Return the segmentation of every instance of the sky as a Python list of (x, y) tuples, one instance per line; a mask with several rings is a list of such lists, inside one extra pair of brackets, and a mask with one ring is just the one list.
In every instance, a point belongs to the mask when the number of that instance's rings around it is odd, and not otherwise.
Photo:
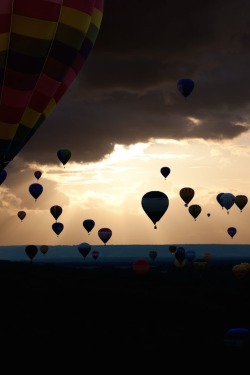
[[(248, 244), (250, 240), (249, 224), (250, 214), (250, 201), (241, 212), (235, 204), (227, 213), (218, 203), (216, 197), (221, 192), (248, 196), (250, 191), (250, 134), (249, 130), (250, 92), (250, 2), (245, 0), (195, 1), (181, 2), (164, 0), (150, 1), (106, 0), (101, 27), (94, 47), (85, 65), (74, 82), (46, 120), (16, 157), (6, 168), (8, 175), (0, 187), (0, 223), (1, 227), (0, 246), (29, 244), (70, 245), (86, 242), (93, 244), (103, 244), (97, 233), (100, 228), (109, 228), (113, 232), (108, 244)], [(148, 191), (160, 191), (165, 193), (169, 200), (169, 207), (154, 229), (154, 225), (142, 208), (141, 199)], [(191, 204), (199, 204), (203, 209), (196, 221), (190, 214), (178, 192), (184, 187), (191, 187), (196, 192)], [(64, 228), (58, 237), (52, 230), (52, 225), (55, 221), (50, 212), (52, 205), (59, 205), (64, 209), (58, 221), (64, 223)], [(196, 83), (193, 91), (186, 100), (177, 89), (177, 81), (183, 78), (190, 78)], [(57, 158), (57, 149), (68, 148), (72, 154), (68, 163), (63, 166)], [(36, 202), (29, 192), (29, 185), (38, 182), (43, 185), (43, 192)], [(93, 219), (96, 223), (89, 235), (82, 225), (84, 219)], [(166, 180), (160, 172), (164, 165), (172, 170)], [(227, 228), (236, 226), (237, 232), (233, 239), (227, 234)], [(19, 209), (27, 212), (23, 222), (17, 216)], [(33, 176), (36, 170), (43, 171), (39, 181)]]

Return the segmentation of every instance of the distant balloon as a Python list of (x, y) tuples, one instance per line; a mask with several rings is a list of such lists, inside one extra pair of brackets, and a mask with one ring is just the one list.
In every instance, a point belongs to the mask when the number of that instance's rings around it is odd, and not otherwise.
[(210, 217), (212, 215), (209, 213), (207, 213), (207, 217)]
[(99, 251), (98, 250), (94, 250), (93, 252), (92, 250), (92, 256), (94, 260), (97, 260), (99, 256)]
[(234, 227), (229, 227), (227, 230), (228, 234), (232, 237), (230, 238), (233, 238), (237, 232), (237, 229)]
[(80, 244), (79, 243), (78, 250), (80, 253), (84, 258), (85, 259), (87, 255), (88, 255), (91, 250), (91, 245), (85, 242), (84, 242)]
[(82, 224), (83, 224), (83, 226), (86, 230), (88, 233), (89, 234), (94, 227), (95, 225), (95, 221), (91, 219), (85, 219)]
[(238, 278), (243, 278), (249, 273), (250, 269), (250, 263), (248, 263), (242, 262), (242, 263), (234, 265), (232, 268), (232, 271), (234, 275)]
[(37, 170), (37, 171), (34, 172), (34, 175), (38, 181), (42, 175), (42, 172)]
[(26, 216), (26, 212), (21, 210), (22, 211), (18, 211), (17, 215), (20, 220), (23, 221), (23, 220)]
[(188, 250), (185, 252), (185, 256), (188, 261), (191, 262), (195, 259), (196, 253), (194, 250)]
[(185, 206), (188, 207), (188, 205), (193, 198), (195, 194), (195, 193), (194, 189), (193, 189), (189, 187), (186, 187), (182, 188), (179, 192), (179, 194), (182, 199), (185, 203)]
[(231, 193), (223, 193), (220, 197), (220, 201), (222, 206), (226, 208), (227, 212), (228, 214), (230, 209), (234, 204), (235, 202), (235, 196)]
[(71, 151), (67, 149), (59, 149), (57, 152), (57, 156), (59, 160), (60, 160), (63, 165), (66, 165), (69, 160), (71, 157)]
[(223, 210), (223, 206), (224, 207), (222, 202), (221, 201), (221, 196), (225, 193), (219, 193), (216, 197), (217, 201), (220, 205), (222, 208)]
[(50, 210), (51, 215), (53, 216), (56, 221), (57, 221), (58, 217), (59, 218), (63, 211), (62, 207), (58, 205), (55, 205), (51, 207)]
[(108, 242), (112, 235), (112, 233), (111, 229), (107, 228), (101, 228), (100, 230), (99, 228), (98, 235), (100, 239), (101, 239), (105, 246), (107, 242)]
[(47, 245), (41, 245), (40, 248), (41, 253), (44, 255), (48, 252), (49, 248), (49, 246)]
[(185, 79), (180, 79), (177, 83), (177, 88), (182, 95), (186, 98), (190, 95), (194, 88), (194, 81), (192, 79), (184, 78)]
[(43, 187), (41, 184), (37, 183), (34, 183), (29, 186), (29, 191), (31, 195), (32, 195), (34, 199), (35, 198), (36, 201), (40, 195), (41, 195), (43, 191)]
[(149, 254), (150, 259), (154, 261), (157, 257), (157, 253), (158, 254), (156, 250), (151, 250), (150, 249)]
[(25, 251), (27, 255), (30, 258), (31, 262), (36, 255), (38, 251), (38, 250), (37, 246), (33, 245), (28, 245), (27, 247), (26, 245)]
[(150, 269), (150, 266), (147, 260), (143, 259), (137, 259), (133, 261), (132, 266), (133, 269), (136, 274), (140, 275), (144, 275), (148, 273)]
[(155, 229), (157, 228), (156, 223), (160, 220), (167, 210), (169, 206), (169, 200), (166, 194), (162, 192), (158, 191), (151, 191), (143, 195), (141, 202), (142, 208), (153, 223)]
[(58, 237), (59, 235), (63, 230), (64, 228), (64, 225), (60, 222), (56, 222), (52, 224), (52, 228), (55, 233), (57, 234)]
[(175, 254), (176, 250), (177, 250), (177, 246), (175, 245), (169, 245), (169, 250), (171, 254)]
[(239, 195), (235, 196), (235, 202), (236, 206), (240, 209), (241, 213), (243, 209), (246, 205), (248, 201), (248, 200), (247, 196), (243, 195)]
[(171, 171), (169, 167), (162, 167), (160, 171), (164, 178), (166, 179), (170, 173), (170, 171)]
[(185, 252), (185, 248), (181, 246), (179, 247), (178, 247), (174, 255), (177, 260), (181, 263), (185, 260), (186, 257)]
[(7, 176), (7, 174), (6, 170), (0, 170), (0, 185), (4, 182)]
[(188, 210), (192, 217), (196, 220), (196, 219), (200, 214), (202, 210), (201, 206), (196, 204), (189, 206)]

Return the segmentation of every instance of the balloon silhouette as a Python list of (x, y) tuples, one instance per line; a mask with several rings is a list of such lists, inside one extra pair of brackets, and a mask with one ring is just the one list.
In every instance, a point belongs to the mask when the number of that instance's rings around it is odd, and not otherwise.
[(42, 174), (42, 172), (40, 171), (36, 171), (34, 172), (34, 176), (35, 176), (37, 180), (39, 180)]
[(227, 230), (228, 234), (232, 237), (230, 238), (233, 238), (237, 232), (237, 229), (234, 227), (229, 227)]
[(98, 235), (100, 239), (101, 239), (105, 246), (107, 242), (108, 242), (112, 235), (112, 233), (111, 229), (107, 228), (101, 228), (100, 230), (99, 228)]
[(58, 217), (59, 218), (63, 211), (62, 207), (58, 205), (55, 205), (51, 207), (50, 210), (51, 215), (53, 216), (56, 221), (57, 221)]
[(0, 170), (0, 185), (4, 182), (7, 176), (7, 174), (6, 170)]
[(243, 209), (246, 205), (248, 201), (248, 200), (247, 196), (243, 195), (239, 195), (235, 196), (235, 202), (236, 206), (240, 209), (241, 213)]
[(84, 258), (85, 259), (87, 255), (88, 255), (91, 250), (91, 245), (85, 242), (81, 243), (78, 247), (78, 250), (80, 253)]
[(57, 151), (57, 156), (58, 158), (64, 166), (65, 166), (71, 157), (71, 151), (67, 149), (61, 149)]
[(149, 250), (149, 255), (150, 259), (154, 261), (157, 257), (157, 253), (158, 254), (156, 250), (151, 250), (150, 252)]
[(170, 173), (171, 171), (169, 167), (162, 167), (160, 171), (164, 178), (166, 179)]
[(18, 211), (17, 215), (20, 220), (23, 221), (23, 220), (26, 216), (26, 212), (24, 211)]
[(97, 260), (99, 256), (99, 251), (98, 250), (94, 250), (93, 252), (92, 250), (92, 256), (94, 260)]
[(26, 245), (25, 251), (27, 255), (30, 258), (31, 262), (36, 255), (38, 251), (38, 250), (37, 246), (33, 245), (28, 245), (27, 247)]
[(189, 187), (185, 187), (181, 189), (179, 193), (180, 196), (185, 203), (185, 206), (188, 207), (188, 205), (193, 198), (195, 194), (195, 193), (193, 189)]
[(229, 213), (230, 208), (234, 205), (235, 201), (235, 196), (231, 193), (223, 193), (222, 195), (221, 193), (220, 199), (221, 205), (226, 208), (228, 215)]
[(175, 254), (176, 250), (177, 250), (177, 246), (175, 245), (169, 245), (169, 251), (171, 254)]
[(52, 224), (52, 229), (57, 235), (58, 237), (59, 235), (63, 230), (64, 228), (64, 225), (60, 222), (56, 222)]
[(43, 191), (43, 187), (41, 184), (37, 183), (34, 183), (29, 186), (29, 191), (31, 195), (32, 195), (34, 199), (35, 198), (36, 201), (40, 195), (41, 195)]
[(175, 253), (174, 255), (176, 260), (177, 258), (178, 262), (182, 263), (185, 259), (186, 258), (185, 249), (185, 248), (181, 246), (177, 248)]
[(4, 169), (9, 162), (15, 157), (35, 133), (64, 95), (75, 79), (88, 58), (96, 40), (102, 20), (104, 0), (58, 1), (23, 1), (3, 0), (0, 5), (1, 23), (0, 35), (1, 45), (1, 64), (0, 79), (1, 85), (0, 108), (0, 169)]
[(177, 83), (177, 88), (182, 95), (186, 98), (190, 95), (194, 88), (194, 81), (192, 79), (184, 78), (185, 79), (180, 79)]
[(222, 208), (223, 210), (223, 206), (224, 207), (222, 202), (221, 201), (221, 196), (225, 193), (219, 193), (216, 197), (217, 201), (220, 205)]
[(93, 228), (94, 228), (95, 224), (94, 220), (90, 219), (87, 219), (82, 222), (84, 223), (82, 223), (84, 228), (85, 228), (88, 233), (89, 234)]
[(169, 206), (169, 200), (166, 194), (162, 192), (158, 191), (151, 191), (147, 193), (142, 197), (141, 204), (143, 209), (154, 225), (154, 228), (157, 229), (156, 223), (160, 220), (167, 210)]
[(40, 248), (41, 253), (44, 255), (48, 252), (49, 248), (49, 246), (47, 245), (41, 245)]
[(193, 205), (192, 205), (188, 208), (189, 212), (194, 219), (196, 220), (196, 219), (200, 214), (202, 210), (201, 206), (196, 204), (195, 204)]

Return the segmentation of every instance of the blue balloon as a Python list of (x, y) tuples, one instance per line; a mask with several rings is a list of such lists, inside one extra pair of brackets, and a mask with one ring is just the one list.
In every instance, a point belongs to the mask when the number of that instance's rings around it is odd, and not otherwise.
[(188, 78), (184, 79), (180, 79), (177, 83), (177, 87), (180, 92), (185, 98), (189, 96), (193, 90), (194, 88), (194, 81), (191, 79), (187, 79)]

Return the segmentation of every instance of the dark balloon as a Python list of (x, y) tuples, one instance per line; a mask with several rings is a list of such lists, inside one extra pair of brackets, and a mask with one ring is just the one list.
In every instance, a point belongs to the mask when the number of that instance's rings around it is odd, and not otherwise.
[(102, 228), (98, 231), (98, 235), (100, 239), (101, 239), (105, 246), (107, 242), (108, 242), (112, 235), (112, 233), (111, 229), (107, 228)]
[(94, 227), (95, 225), (95, 221), (91, 219), (88, 219), (84, 220), (82, 224), (83, 224), (83, 226), (86, 230), (88, 233), (89, 234)]
[(41, 184), (37, 183), (34, 183), (29, 186), (29, 191), (31, 195), (32, 195), (34, 199), (35, 198), (36, 201), (40, 195), (41, 195), (43, 191), (43, 187)]
[(224, 207), (222, 202), (221, 201), (221, 196), (225, 193), (219, 193), (216, 197), (217, 201), (220, 205), (222, 208), (223, 210), (223, 206)]
[(151, 250), (150, 252), (149, 250), (149, 255), (150, 259), (154, 261), (157, 257), (157, 253), (158, 254), (156, 250)]
[(230, 238), (233, 238), (237, 232), (237, 229), (234, 227), (229, 227), (227, 230), (228, 234), (232, 237)]
[(58, 205), (55, 205), (51, 207), (50, 210), (51, 215), (53, 216), (56, 221), (59, 218), (63, 211), (62, 207)]
[(99, 251), (98, 250), (94, 250), (93, 252), (92, 250), (92, 256), (94, 260), (97, 260), (99, 256)]
[(37, 246), (33, 245), (28, 245), (27, 247), (26, 245), (25, 251), (27, 255), (30, 258), (31, 262), (36, 255), (38, 251), (38, 250)]
[(239, 195), (235, 196), (235, 202), (236, 206), (240, 209), (241, 213), (243, 209), (246, 205), (248, 201), (248, 200), (247, 196), (243, 195)]
[(189, 96), (193, 90), (194, 88), (194, 81), (191, 79), (187, 79), (188, 78), (184, 79), (180, 79), (177, 83), (177, 88), (179, 91), (185, 98)]
[(185, 256), (188, 261), (191, 262), (195, 259), (196, 253), (194, 250), (188, 250), (185, 252)]
[(42, 175), (42, 172), (40, 171), (36, 171), (34, 172), (34, 176), (35, 176), (38, 181)]
[(185, 260), (186, 257), (185, 252), (185, 248), (183, 247), (178, 247), (174, 255), (177, 260), (181, 263)]
[(202, 210), (201, 206), (196, 204), (194, 205), (192, 205), (188, 208), (189, 212), (194, 219), (196, 220), (196, 219), (200, 214)]
[[(7, 176), (7, 174), (6, 170), (0, 170), (0, 185), (4, 182)], [(0, 167), (1, 169), (1, 165)]]
[(171, 254), (175, 254), (176, 250), (177, 250), (177, 246), (175, 245), (169, 245), (169, 250)]
[[(88, 58), (92, 50), (99, 32), (103, 14), (104, 0), (70, 0), (64, 1), (52, 0), (48, 1), (42, 0), (37, 1), (27, 0), (1, 0), (1, 26), (0, 30), (1, 50), (1, 69), (0, 77), (1, 85), (0, 108), (0, 169), (4, 169), (23, 148), (54, 109), (78, 75)], [(72, 131), (68, 123), (68, 134)]]
[(235, 196), (231, 193), (223, 193), (220, 197), (220, 201), (222, 206), (226, 208), (227, 212), (228, 214), (230, 209), (234, 204), (235, 202)]
[(82, 243), (78, 246), (78, 250), (80, 253), (84, 258), (85, 259), (87, 255), (88, 255), (91, 250), (91, 245), (85, 242), (83, 243)]
[(167, 210), (169, 206), (169, 200), (166, 194), (162, 192), (158, 191), (151, 191), (143, 195), (141, 202), (142, 207), (144, 211), (153, 223), (155, 229), (157, 228), (156, 223), (160, 220)]
[(193, 198), (195, 194), (195, 193), (194, 189), (193, 189), (189, 187), (185, 187), (181, 189), (179, 193), (180, 196), (185, 203), (186, 208), (190, 202)]
[(66, 164), (69, 160), (71, 157), (71, 151), (67, 149), (61, 149), (57, 151), (57, 155), (59, 160), (60, 160), (63, 165), (67, 165)]
[(171, 171), (169, 167), (162, 167), (160, 171), (164, 178), (166, 179), (170, 173), (170, 171)]
[(23, 221), (23, 220), (26, 216), (26, 212), (24, 211), (18, 211), (17, 215), (20, 220)]
[(64, 225), (60, 222), (56, 222), (52, 224), (52, 228), (55, 233), (57, 234), (58, 237), (59, 235), (63, 230), (64, 228)]
[(133, 261), (132, 266), (133, 269), (136, 274), (140, 275), (144, 275), (148, 273), (150, 269), (150, 266), (147, 260), (143, 259), (137, 259)]
[(41, 253), (44, 255), (48, 252), (49, 248), (49, 246), (47, 245), (41, 245), (40, 248)]

